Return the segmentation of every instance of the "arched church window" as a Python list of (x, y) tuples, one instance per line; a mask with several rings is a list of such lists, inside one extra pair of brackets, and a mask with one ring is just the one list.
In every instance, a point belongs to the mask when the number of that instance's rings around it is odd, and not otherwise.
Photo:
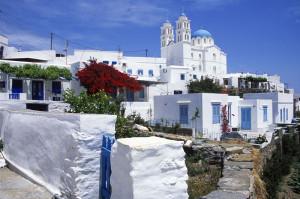
[(193, 53), (191, 53), (191, 57), (193, 58)]
[(216, 75), (216, 66), (213, 66), (213, 71)]
[(213, 59), (216, 60), (216, 55), (217, 54), (213, 53)]
[(201, 53), (199, 53), (199, 59), (201, 59)]
[(200, 44), (200, 39), (198, 39), (198, 44)]
[(202, 65), (200, 63), (199, 67), (199, 71), (202, 71)]
[(206, 38), (204, 38), (204, 42), (206, 45)]

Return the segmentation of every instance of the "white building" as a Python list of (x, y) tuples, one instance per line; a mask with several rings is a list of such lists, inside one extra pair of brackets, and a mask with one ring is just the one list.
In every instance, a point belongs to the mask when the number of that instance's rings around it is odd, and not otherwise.
[[(70, 81), (62, 77), (58, 79), (54, 80), (37, 79), (25, 78), (21, 78), (11, 74), (7, 74), (0, 72), (0, 100), (7, 100), (11, 99), (16, 100), (42, 100), (61, 101), (63, 98), (63, 94), (66, 89), (71, 89)], [(5, 60), (5, 61), (0, 60), (0, 64), (6, 63), (12, 66), (21, 66), (27, 64), (38, 64), (35, 62), (31, 62), (9, 61)], [(39, 63), (39, 65), (43, 68), (50, 66), (49, 64)], [(69, 67), (64, 65), (58, 65), (56, 66), (62, 68), (64, 67), (69, 69)]]
[(231, 129), (234, 128), (239, 129), (241, 133), (254, 134), (256, 135), (265, 133), (272, 127), (273, 121), (272, 117), (273, 115), (272, 100), (266, 99), (242, 99), (237, 96), (229, 96), (226, 94), (202, 93), (197, 94), (172, 95), (166, 96), (156, 96), (154, 99), (154, 115), (155, 123), (159, 123), (162, 125), (173, 125), (177, 123), (181, 125), (181, 127), (191, 128), (195, 128), (197, 133), (198, 132), (202, 133), (203, 137), (214, 139), (219, 139), (221, 135), (222, 115), (222, 108), (226, 108), (228, 122)]
[[(284, 93), (285, 91), (285, 87), (284, 83), (281, 82), (280, 77), (281, 76), (275, 75), (262, 74), (244, 73), (229, 73), (224, 76), (224, 77), (223, 81), (226, 88), (238, 88), (242, 90), (245, 89), (253, 89), (253, 91), (257, 90), (261, 90), (269, 92), (280, 92)], [(265, 82), (257, 82), (259, 83), (251, 82), (247, 81), (247, 77), (248, 78), (251, 77), (254, 79), (265, 79)]]
[(273, 108), (273, 122), (274, 124), (283, 123), (291, 123), (292, 120), (294, 116), (294, 112), (293, 109), (294, 107), (293, 94), (281, 93), (277, 92), (273, 92), (271, 93), (252, 93), (244, 94), (244, 99), (268, 99), (272, 100)]

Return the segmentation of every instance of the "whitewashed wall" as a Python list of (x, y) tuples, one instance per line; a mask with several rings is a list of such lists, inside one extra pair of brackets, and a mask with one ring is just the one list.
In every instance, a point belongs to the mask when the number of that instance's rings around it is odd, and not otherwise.
[(24, 174), (39, 184), (43, 185), (52, 193), (61, 194), (66, 198), (94, 199), (99, 197), (100, 156), (102, 135), (107, 133), (113, 135), (115, 132), (115, 126), (116, 116), (108, 115), (84, 114), (58, 114), (39, 112), (22, 112), (6, 111), (2, 110), (0, 113), (0, 135), (4, 142), (4, 156), (10, 163)]
[[(270, 100), (257, 100), (253, 99), (251, 100), (244, 100), (240, 101), (239, 108), (239, 125), (241, 128), (241, 120), (242, 122), (241, 115), (241, 108), (246, 107), (252, 108), (251, 109), (251, 130), (248, 131), (254, 132), (263, 133), (267, 131), (273, 123), (273, 117), (272, 119), (273, 114), (272, 109), (272, 101)], [(268, 107), (267, 112), (267, 121), (264, 121), (263, 118), (263, 106), (267, 106)]]
[(148, 121), (149, 120), (153, 119), (153, 103), (152, 101), (150, 102), (122, 102), (122, 104), (125, 108), (125, 116), (131, 115), (134, 114), (140, 114), (140, 116), (144, 119)]
[(111, 180), (112, 192), (112, 199), (151, 199), (155, 198), (164, 199), (188, 199), (186, 179), (188, 179), (187, 170), (185, 164), (185, 153), (182, 146), (183, 142), (174, 141), (156, 137), (139, 137), (137, 138), (132, 138), (118, 139), (116, 143), (113, 145), (111, 158), (112, 172)]

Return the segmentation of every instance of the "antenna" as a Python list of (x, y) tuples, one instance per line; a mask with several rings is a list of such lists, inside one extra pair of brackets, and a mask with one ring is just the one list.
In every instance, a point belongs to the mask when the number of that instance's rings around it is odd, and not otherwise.
[(54, 33), (52, 31), (50, 34), (50, 50), (54, 49), (53, 48), (53, 37)]
[(65, 51), (64, 49), (65, 53), (66, 61), (66, 66), (67, 64), (68, 49), (69, 43), (67, 39), (65, 42)]

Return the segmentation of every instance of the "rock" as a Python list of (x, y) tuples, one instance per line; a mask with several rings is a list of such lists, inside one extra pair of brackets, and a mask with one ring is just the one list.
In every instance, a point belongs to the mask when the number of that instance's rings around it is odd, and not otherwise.
[(147, 132), (148, 134), (149, 130), (147, 127), (137, 124), (134, 124), (133, 127), (134, 130), (137, 130), (143, 132)]
[(241, 151), (245, 154), (251, 154), (251, 151), (249, 149), (245, 148)]
[(221, 141), (236, 140), (244, 140), (242, 136), (237, 132), (232, 132), (230, 133), (223, 133), (220, 139), (221, 139)]
[(226, 154), (229, 154), (227, 155), (238, 153), (239, 154), (243, 152), (243, 147), (234, 146), (232, 147), (226, 148)]
[(192, 147), (193, 142), (191, 140), (187, 140), (184, 144), (185, 147)]

